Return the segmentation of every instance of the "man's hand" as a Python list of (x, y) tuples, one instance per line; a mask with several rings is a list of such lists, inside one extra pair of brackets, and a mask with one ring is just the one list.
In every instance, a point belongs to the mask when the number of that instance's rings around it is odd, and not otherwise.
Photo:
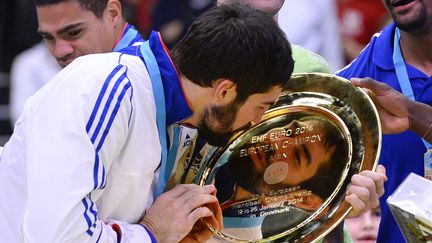
[(377, 208), (379, 205), (379, 199), (384, 193), (384, 183), (387, 179), (385, 167), (379, 164), (375, 172), (368, 170), (363, 171), (358, 174), (354, 175), (351, 179), (351, 184), (348, 188), (345, 199), (352, 206), (352, 210), (349, 216), (354, 217), (359, 215), (367, 211), (367, 210)]
[[(200, 186), (193, 184), (182, 184), (167, 192), (160, 195), (146, 213), (140, 223), (146, 226), (154, 235), (158, 243), (164, 243), (179, 242), (189, 234), (197, 221), (201, 218), (209, 218), (212, 224), (219, 219), (221, 225), (221, 213), (217, 211), (213, 212), (216, 204), (219, 207), (217, 199), (215, 196), (216, 188), (212, 185)], [(195, 234), (194, 238), (203, 239), (199, 234)], [(212, 209), (204, 205), (210, 205)]]
[[(213, 212), (213, 216), (207, 217), (197, 221), (193, 227), (191, 231), (186, 237), (181, 240), (181, 243), (199, 243), (204, 242), (209, 239), (213, 235), (207, 227), (208, 222), (215, 229), (222, 232), (223, 226), (223, 221), (222, 210), (218, 202), (214, 203), (209, 203), (204, 206), (208, 208)], [(212, 194), (216, 196), (216, 192)]]
[(370, 78), (352, 78), (350, 82), (354, 85), (362, 88), (366, 91), (373, 101), (378, 110), (380, 116), (383, 133), (391, 134), (395, 134), (403, 132), (409, 129), (410, 125), (409, 115), (410, 100), (402, 94), (384, 83), (376, 81)]

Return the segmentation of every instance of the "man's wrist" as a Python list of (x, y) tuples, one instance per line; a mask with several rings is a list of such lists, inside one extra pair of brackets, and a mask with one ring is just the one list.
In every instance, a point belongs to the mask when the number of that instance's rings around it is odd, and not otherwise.
[(152, 243), (157, 243), (157, 241), (154, 235), (150, 230), (151, 229), (149, 229), (143, 224), (141, 223), (138, 225), (142, 226), (149, 236), (151, 240)]
[(144, 218), (144, 220), (143, 218), (139, 224), (140, 225), (143, 227), (151, 239), (151, 242), (153, 243), (157, 243), (159, 239), (156, 228), (153, 226), (152, 222)]
[(427, 139), (428, 136), (432, 134), (432, 117), (428, 116), (427, 114), (428, 114), (427, 110), (432, 110), (432, 108), (425, 104), (418, 102), (412, 101), (408, 101), (409, 103), (409, 129), (415, 132), (420, 136), (423, 138)]

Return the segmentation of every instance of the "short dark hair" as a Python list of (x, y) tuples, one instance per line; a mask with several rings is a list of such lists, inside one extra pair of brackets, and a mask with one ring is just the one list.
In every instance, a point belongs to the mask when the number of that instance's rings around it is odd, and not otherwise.
[(87, 9), (95, 14), (95, 16), (99, 18), (103, 16), (103, 13), (107, 5), (108, 0), (34, 0), (35, 6), (38, 7), (56, 4), (64, 2), (77, 1), (83, 9)]
[(229, 4), (224, 4), (214, 7), (203, 14), (196, 19), (180, 42), (173, 48), (171, 55), (180, 72), (193, 82), (204, 87), (211, 87), (217, 79), (229, 79), (236, 83), (237, 87), (238, 99), (243, 102), (252, 94), (265, 92), (276, 86), (283, 87), (290, 78), (294, 65), (291, 48), (287, 38), (270, 15), (259, 11), (248, 5), (238, 2)]
[(340, 182), (337, 178), (342, 178), (343, 172), (348, 170), (346, 161), (349, 159), (349, 149), (345, 140), (346, 138), (341, 134), (339, 129), (333, 124), (327, 120), (321, 117), (314, 117), (314, 119), (319, 120), (324, 127), (326, 134), (324, 146), (327, 151), (332, 146), (337, 146), (331, 157), (326, 163), (322, 163), (318, 169), (319, 173), (300, 184), (302, 188), (310, 190), (319, 196), (325, 201), (330, 197)]

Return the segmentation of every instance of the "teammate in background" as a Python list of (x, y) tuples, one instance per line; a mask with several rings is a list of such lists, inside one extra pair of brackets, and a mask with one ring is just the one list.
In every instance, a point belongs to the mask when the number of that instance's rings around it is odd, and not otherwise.
[[(51, 79), (56, 71), (66, 66), (79, 56), (90, 54), (117, 51), (132, 45), (138, 45), (144, 41), (135, 28), (124, 20), (122, 14), (122, 7), (119, 0), (34, 0), (36, 7), (39, 27), (38, 32), (42, 36), (49, 51), (60, 67), (55, 66), (46, 54), (46, 49), (39, 44), (30, 51), (17, 57), (12, 66), (11, 82), (10, 111), (12, 123), (16, 122), (23, 109), (25, 101)], [(42, 65), (48, 65), (50, 71), (43, 71), (44, 75), (39, 74), (45, 69)]]
[(132, 45), (136, 45), (144, 41), (141, 36), (132, 25), (128, 24), (122, 17), (122, 8), (119, 0), (35, 0), (39, 25), (38, 32), (45, 41), (51, 54), (54, 56), (61, 67), (65, 67), (76, 58), (83, 55), (98, 53), (104, 53), (114, 51), (118, 51)]
[[(432, 84), (431, 80), (432, 70), (432, 24), (432, 1), (425, 0), (405, 1), (396, 1), (384, 0), (383, 3), (389, 12), (394, 22), (388, 26), (380, 33), (375, 35), (368, 45), (352, 63), (337, 73), (338, 75), (348, 79), (369, 77), (386, 84), (414, 100), (428, 105), (432, 105)], [(386, 200), (411, 172), (421, 175), (432, 173), (432, 171), (425, 170), (425, 166), (431, 162), (424, 159), (429, 157), (426, 153), (432, 146), (422, 140), (423, 134), (419, 135), (412, 131), (407, 131), (399, 134), (383, 136), (380, 163), (387, 168), (389, 181), (385, 184), (385, 195), (380, 198), (381, 204), (382, 217), (377, 242), (390, 243), (406, 242), (387, 204)], [(401, 131), (412, 127), (408, 124)], [(427, 128), (424, 134), (428, 135)]]

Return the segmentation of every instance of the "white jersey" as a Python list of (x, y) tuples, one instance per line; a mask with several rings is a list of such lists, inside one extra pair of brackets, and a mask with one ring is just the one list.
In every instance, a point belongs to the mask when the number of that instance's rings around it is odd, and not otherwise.
[[(14, 133), (2, 152), (0, 166), (0, 242), (118, 242), (121, 235), (121, 242), (151, 242), (150, 237), (142, 226), (137, 224), (153, 201), (154, 192), (158, 179), (162, 147), (158, 132), (155, 99), (151, 80), (146, 67), (139, 52), (139, 47), (133, 47), (128, 54), (120, 53), (96, 54), (79, 58), (59, 73), (56, 77), (29, 99), (22, 115), (17, 122)], [(192, 114), (183, 95), (176, 86), (181, 87), (177, 79), (171, 76), (176, 73), (173, 66), (169, 66), (172, 70), (170, 74), (161, 73), (164, 84), (174, 86), (171, 94), (165, 94), (168, 103), (174, 100), (177, 107), (167, 108), (167, 125), (174, 125)], [(164, 65), (160, 60), (169, 59), (164, 55), (158, 34), (152, 33), (150, 45), (159, 64)]]

